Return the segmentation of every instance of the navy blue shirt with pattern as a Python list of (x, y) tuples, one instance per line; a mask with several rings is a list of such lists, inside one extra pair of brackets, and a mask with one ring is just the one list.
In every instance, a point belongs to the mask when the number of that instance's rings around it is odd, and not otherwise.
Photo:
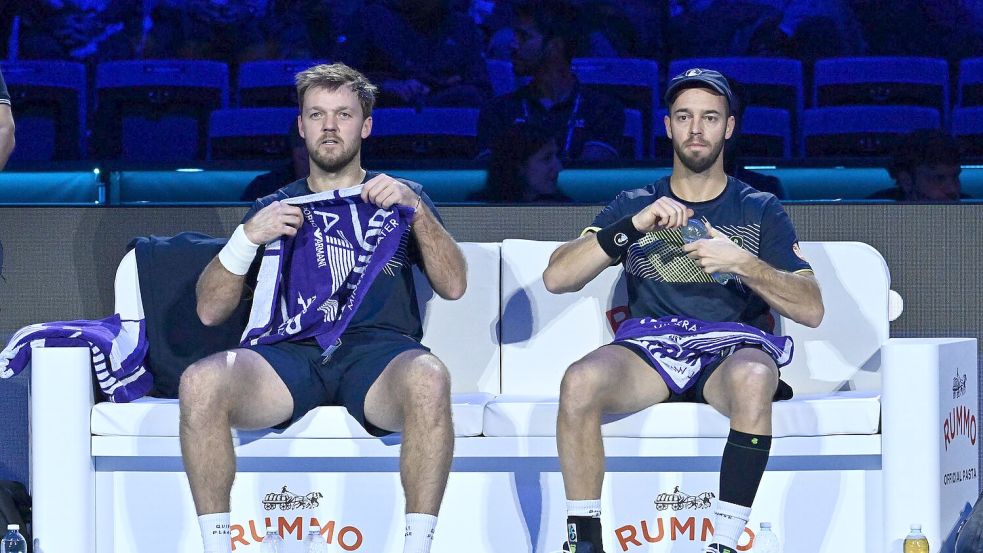
[[(413, 281), (413, 265), (419, 264), (420, 256), (416, 243), (407, 231), (397, 251), (375, 279), (348, 324), (345, 333), (378, 330), (393, 331), (420, 340), (422, 336), (422, 322)], [(309, 189), (306, 179), (300, 179), (263, 198), (258, 199), (242, 219), (243, 224), (261, 209), (274, 201), (315, 193)], [(440, 221), (436, 208), (419, 183), (398, 179), (411, 188), (423, 201)], [(363, 184), (380, 173), (367, 171)], [(262, 259), (263, 252), (261, 247), (257, 254), (257, 262)]]
[[(682, 236), (679, 228), (650, 232), (631, 245), (621, 262), (626, 273), (630, 312), (632, 317), (680, 316), (714, 322), (738, 322), (748, 324), (767, 332), (774, 331), (769, 304), (738, 279), (732, 279), (724, 285), (718, 284), (682, 250)], [(811, 267), (799, 251), (795, 230), (785, 210), (774, 195), (759, 191), (730, 176), (723, 192), (715, 198), (704, 202), (687, 202), (675, 196), (670, 189), (669, 177), (664, 177), (653, 184), (641, 189), (623, 191), (596, 216), (591, 226), (585, 232), (595, 231), (639, 211), (661, 197), (668, 196), (692, 209), (696, 218), (707, 221), (737, 244), (778, 270), (792, 272), (811, 271)]]

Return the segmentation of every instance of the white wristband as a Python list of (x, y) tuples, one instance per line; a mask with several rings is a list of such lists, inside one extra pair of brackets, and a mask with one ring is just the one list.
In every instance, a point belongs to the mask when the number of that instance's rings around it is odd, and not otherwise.
[(235, 230), (227, 243), (220, 252), (218, 257), (223, 266), (231, 273), (241, 276), (245, 275), (248, 271), (254, 259), (259, 245), (252, 243), (246, 235), (244, 229), (244, 225), (239, 225)]

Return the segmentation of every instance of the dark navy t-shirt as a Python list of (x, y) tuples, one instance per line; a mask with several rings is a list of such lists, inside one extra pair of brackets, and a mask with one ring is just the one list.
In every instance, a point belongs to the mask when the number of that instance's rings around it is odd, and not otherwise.
[(2, 73), (0, 73), (0, 104), (10, 104), (10, 97), (5, 82), (3, 78)]
[[(724, 285), (718, 284), (681, 250), (683, 243), (680, 229), (665, 229), (647, 234), (630, 246), (626, 255), (621, 261), (626, 273), (630, 310), (633, 317), (656, 317), (676, 315), (710, 321), (742, 322), (768, 332), (773, 331), (769, 305), (737, 278)], [(696, 218), (706, 220), (736, 243), (776, 269), (791, 272), (812, 270), (799, 251), (795, 229), (776, 196), (755, 189), (730, 176), (724, 191), (714, 199), (703, 202), (686, 202), (672, 194), (667, 176), (655, 183), (644, 188), (622, 192), (596, 216), (589, 231), (605, 227), (626, 216), (633, 215), (661, 197), (668, 196), (692, 209)]]
[[(345, 333), (358, 332), (369, 330), (389, 330), (420, 340), (422, 336), (422, 324), (413, 281), (413, 265), (419, 263), (420, 256), (415, 242), (411, 237), (412, 232), (406, 232), (403, 237), (398, 249), (373, 282), (347, 327)], [(243, 218), (243, 224), (265, 206), (282, 199), (312, 194), (306, 179), (301, 179), (282, 188), (275, 193), (257, 200)], [(420, 184), (402, 179), (397, 179), (411, 188), (423, 201), (440, 221), (438, 212)], [(380, 173), (367, 171), (363, 184)], [(257, 255), (257, 263), (262, 257), (262, 247)]]

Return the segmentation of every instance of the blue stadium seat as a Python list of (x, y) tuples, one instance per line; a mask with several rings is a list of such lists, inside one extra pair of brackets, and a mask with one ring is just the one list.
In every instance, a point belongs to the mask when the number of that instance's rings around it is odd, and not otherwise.
[(861, 57), (857, 58), (836, 58), (817, 61), (814, 68), (813, 105), (817, 107), (855, 105), (902, 105), (932, 107), (947, 115), (949, 111), (949, 78), (948, 63), (941, 59), (912, 57)]
[(810, 156), (866, 157), (889, 155), (898, 136), (919, 129), (941, 129), (941, 120), (938, 110), (932, 108), (911, 106), (846, 106), (808, 109), (804, 111), (802, 133), (803, 155)]
[(952, 134), (959, 141), (965, 156), (983, 157), (983, 106), (976, 106), (972, 107), (955, 108), (952, 113)]
[(280, 108), (249, 108), (216, 110), (210, 116), (209, 129), (208, 158), (215, 160), (246, 159), (271, 160), (283, 161), (287, 159), (289, 147), (287, 131), (298, 132), (296, 128), (297, 107), (284, 107)]
[(723, 57), (719, 58), (696, 58), (676, 60), (669, 65), (669, 79), (689, 69), (696, 67), (717, 70), (730, 79), (737, 82), (739, 90), (735, 90), (742, 98), (743, 106), (780, 108), (784, 109), (797, 121), (804, 107), (803, 67), (801, 61), (785, 58), (751, 57)]
[(643, 118), (640, 111), (633, 109), (624, 109), (625, 124), (623, 135), (625, 142), (619, 150), (621, 157), (625, 159), (642, 159), (644, 150), (644, 131)]
[(411, 159), (474, 158), (478, 110), (471, 108), (427, 108), (421, 111), (410, 108), (378, 108), (373, 111), (373, 124), (371, 136), (363, 142), (363, 159)]
[(957, 105), (961, 107), (978, 106), (983, 105), (983, 58), (963, 59), (959, 65), (958, 86), (958, 94)]
[(157, 60), (153, 61), (124, 61), (100, 63), (96, 69), (96, 130), (100, 157), (108, 159), (179, 161), (203, 158), (206, 151), (208, 118), (211, 112), (228, 106), (229, 87), (227, 65), (218, 62)]
[(17, 147), (12, 157), (15, 161), (41, 161), (79, 159), (85, 152), (86, 93), (87, 85), (85, 68), (83, 64), (59, 61), (20, 61), (1, 63), (0, 67), (11, 96), (13, 108), (16, 115), (16, 129)]
[(642, 115), (645, 126), (644, 136), (652, 136), (651, 120), (654, 111), (660, 104), (660, 75), (658, 63), (652, 60), (631, 58), (574, 58), (572, 65), (573, 71), (581, 83), (587, 87), (599, 90), (620, 100), (625, 108), (638, 110)]
[(740, 151), (742, 156), (753, 157), (792, 157), (792, 140), (791, 121), (789, 112), (783, 109), (753, 107), (749, 107), (744, 112), (739, 133)]
[(486, 68), (491, 84), (493, 95), (498, 96), (512, 92), (517, 88), (517, 84), (513, 69), (512, 63), (506, 60), (486, 59)]
[(296, 74), (322, 62), (314, 60), (271, 60), (263, 61), (244, 62), (239, 67), (237, 83), (237, 95), (239, 107), (289, 107), (298, 105), (295, 81)]

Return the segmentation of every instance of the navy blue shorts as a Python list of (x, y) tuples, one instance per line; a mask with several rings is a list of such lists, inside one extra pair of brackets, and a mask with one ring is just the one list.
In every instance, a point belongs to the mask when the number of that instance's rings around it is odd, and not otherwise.
[[(705, 384), (709, 378), (729, 355), (723, 354), (701, 370), (692, 386), (680, 393), (678, 393), (669, 388), (670, 395), (666, 403), (678, 402), (693, 403), (707, 403), (704, 393)], [(793, 398), (793, 390), (789, 385), (780, 379), (774, 396), (773, 401), (787, 400)], [(641, 358), (648, 365), (655, 369), (647, 354), (638, 346), (625, 342), (618, 342), (614, 344), (625, 347)]]
[(369, 389), (393, 359), (405, 351), (416, 349), (430, 351), (415, 339), (399, 333), (386, 331), (372, 331), (347, 334), (343, 334), (340, 345), (325, 362), (322, 356), (322, 349), (314, 342), (282, 342), (277, 344), (250, 346), (246, 348), (258, 353), (270, 364), (290, 391), (294, 404), (293, 412), (290, 419), (273, 428), (284, 429), (316, 407), (329, 405), (342, 406), (370, 433), (376, 437), (391, 433), (367, 422), (364, 409), (365, 399)]

